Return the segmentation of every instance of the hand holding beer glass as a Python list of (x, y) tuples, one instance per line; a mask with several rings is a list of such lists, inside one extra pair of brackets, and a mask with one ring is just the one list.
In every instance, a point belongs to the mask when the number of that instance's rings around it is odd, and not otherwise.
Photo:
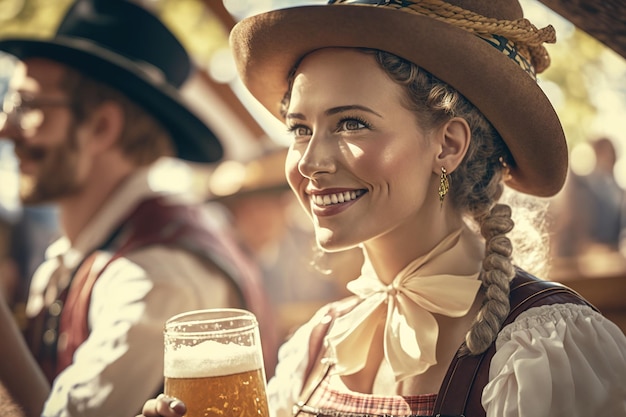
[(258, 324), (254, 315), (248, 311), (237, 309), (210, 309), (187, 312), (170, 318), (165, 325), (164, 337), (165, 349), (164, 357), (165, 395), (182, 400), (187, 407), (186, 417), (220, 416), (231, 417), (269, 417), (266, 393), (266, 383)]

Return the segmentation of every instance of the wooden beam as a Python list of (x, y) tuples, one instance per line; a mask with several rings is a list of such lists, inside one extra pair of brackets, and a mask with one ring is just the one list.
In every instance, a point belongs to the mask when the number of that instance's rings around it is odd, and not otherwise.
[(622, 0), (539, 0), (545, 5), (571, 22), (580, 29), (592, 36), (626, 59), (626, 1)]

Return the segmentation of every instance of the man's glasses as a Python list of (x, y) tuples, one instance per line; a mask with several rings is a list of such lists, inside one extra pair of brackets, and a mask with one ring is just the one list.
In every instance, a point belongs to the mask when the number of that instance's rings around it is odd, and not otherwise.
[(72, 102), (68, 99), (64, 98), (40, 98), (28, 96), (17, 92), (8, 92), (5, 96), (0, 113), (0, 129), (4, 129), (8, 124), (25, 132), (34, 130), (40, 127), (44, 120), (44, 114), (42, 108), (50, 106), (71, 106)]

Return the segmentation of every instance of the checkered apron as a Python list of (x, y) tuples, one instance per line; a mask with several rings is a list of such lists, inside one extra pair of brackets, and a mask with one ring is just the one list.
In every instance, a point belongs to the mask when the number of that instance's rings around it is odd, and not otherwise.
[(429, 416), (433, 415), (437, 393), (411, 396), (387, 396), (366, 394), (351, 392), (340, 392), (330, 386), (326, 377), (316, 389), (307, 403), (301, 410), (301, 416), (308, 415), (313, 415), (321, 417), (408, 417)]

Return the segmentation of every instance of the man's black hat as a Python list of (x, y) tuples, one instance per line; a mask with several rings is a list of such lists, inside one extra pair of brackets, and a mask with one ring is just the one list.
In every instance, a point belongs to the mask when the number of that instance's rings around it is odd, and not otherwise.
[(97, 80), (116, 88), (156, 117), (171, 133), (178, 157), (192, 162), (215, 162), (223, 156), (223, 148), (217, 137), (186, 105), (179, 89), (192, 72), (191, 59), (179, 41), (157, 17), (140, 6), (127, 0), (77, 0), (69, 9), (52, 39), (14, 38), (0, 40), (0, 49), (20, 59), (35, 57), (47, 58), (70, 66)]

